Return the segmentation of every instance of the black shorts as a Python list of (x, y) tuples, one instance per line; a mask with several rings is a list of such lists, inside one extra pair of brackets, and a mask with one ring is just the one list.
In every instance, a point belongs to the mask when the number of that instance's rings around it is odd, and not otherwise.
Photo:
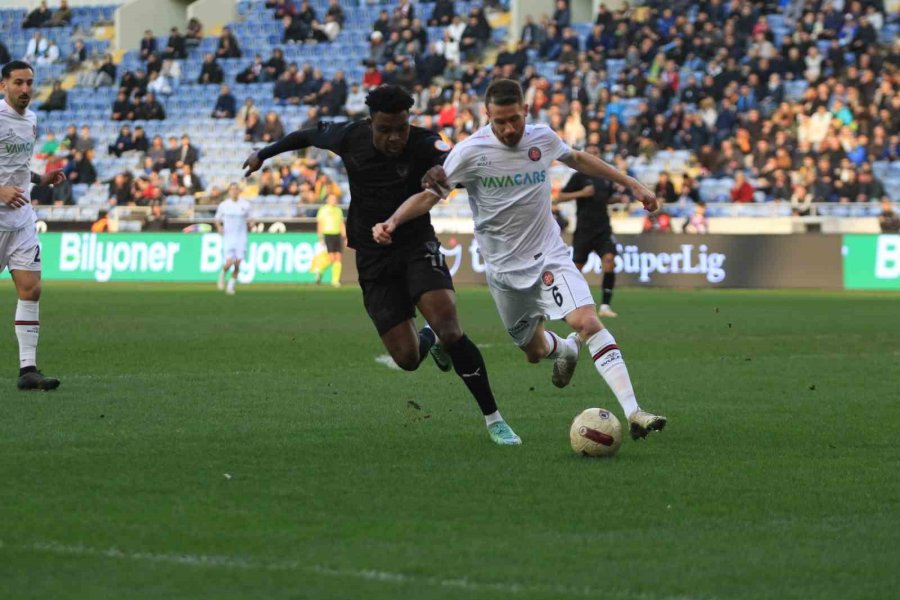
[(326, 249), (327, 253), (338, 253), (342, 252), (342, 239), (341, 235), (337, 234), (324, 234), (324, 242)]
[(383, 335), (399, 324), (415, 317), (415, 305), (425, 292), (444, 289), (453, 290), (452, 278), (440, 250), (440, 243), (434, 239), (406, 249), (385, 253), (373, 253), (363, 250), (356, 253), (357, 266), (365, 307), (379, 334)]
[(593, 251), (601, 257), (607, 254), (617, 255), (616, 242), (615, 236), (610, 233), (589, 233), (579, 235), (577, 228), (573, 240), (573, 262), (577, 264), (583, 264), (587, 262), (589, 254)]

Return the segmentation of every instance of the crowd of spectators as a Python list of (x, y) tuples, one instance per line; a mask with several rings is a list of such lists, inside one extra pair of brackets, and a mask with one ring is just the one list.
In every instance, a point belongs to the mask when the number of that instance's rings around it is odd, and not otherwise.
[[(261, 113), (249, 96), (242, 100), (244, 85), (272, 81), (276, 105), (308, 107), (306, 126), (337, 114), (356, 118), (366, 115), (365, 93), (382, 82), (403, 85), (414, 97), (413, 115), (418, 125), (439, 130), (456, 143), (484, 124), (481, 99), (488, 84), (498, 76), (521, 81), (533, 119), (548, 123), (569, 145), (581, 149), (595, 145), (610, 162), (636, 176), (652, 171), (652, 186), (667, 203), (690, 202), (696, 205), (692, 229), (702, 233), (706, 216), (700, 193), (703, 178), (728, 180), (727, 198), (738, 204), (774, 200), (790, 203), (796, 215), (810, 214), (812, 203), (877, 201), (887, 196), (873, 166), (878, 161), (900, 161), (900, 39), (882, 40), (878, 35), (894, 16), (886, 13), (883, 0), (793, 0), (785, 4), (766, 0), (649, 1), (615, 10), (600, 6), (587, 36), (576, 33), (567, 0), (556, 0), (552, 14), (529, 16), (505, 47), (492, 47), (492, 28), (483, 6), (460, 15), (454, 2), (415, 3), (402, 0), (391, 10), (382, 10), (372, 25), (362, 79), (349, 82), (340, 70), (328, 79), (315, 65), (290, 62), (278, 46), (267, 56), (255, 54), (231, 82), (219, 60), (245, 56), (235, 35), (224, 27), (215, 51), (205, 55), (197, 82), (220, 86), (212, 117), (233, 123), (251, 143), (267, 143), (283, 137), (286, 129), (276, 112)], [(181, 61), (203, 36), (203, 25), (194, 19), (183, 34), (173, 27), (164, 48), (149, 30), (140, 44), (142, 67), (119, 75), (110, 56), (79, 74), (79, 85), (119, 85), (119, 92), (110, 112), (112, 120), (166, 119), (165, 98), (182, 84)], [(270, 15), (285, 24), (283, 43), (328, 43), (337, 37), (347, 18), (340, 2), (332, 0), (324, 16), (303, 0), (268, 0)], [(261, 175), (260, 192), (318, 197), (315, 183), (292, 173), (303, 169), (290, 165), (286, 174), (280, 166)], [(162, 191), (190, 189), (182, 165), (161, 178)], [(659, 165), (660, 152), (681, 150), (691, 158), (670, 173)], [(162, 162), (152, 139), (146, 151), (122, 148), (122, 152), (144, 152), (154, 174)], [(65, 105), (64, 91), (55, 89), (44, 110)], [(51, 44), (35, 33), (35, 54), (46, 53)], [(659, 220), (649, 223), (649, 230), (667, 229)], [(118, 139), (109, 148), (114, 156), (120, 148)], [(428, 27), (440, 27), (440, 35), (429, 34)]]

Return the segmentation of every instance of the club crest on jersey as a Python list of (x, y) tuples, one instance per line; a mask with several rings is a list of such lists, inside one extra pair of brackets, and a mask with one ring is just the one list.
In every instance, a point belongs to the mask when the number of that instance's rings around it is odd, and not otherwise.
[(451, 146), (445, 141), (441, 139), (439, 139), (434, 142), (434, 146), (438, 151), (443, 152), (448, 152), (451, 150)]
[(399, 164), (401, 165), (397, 165), (397, 172), (400, 177), (405, 178), (406, 178), (409, 172), (409, 166), (405, 164)]
[(528, 151), (528, 156), (531, 161), (536, 161), (540, 160), (542, 155), (541, 150), (537, 147), (531, 147)]
[(542, 281), (545, 286), (550, 286), (554, 283), (555, 279), (554, 274), (550, 271), (544, 271), (542, 275)]

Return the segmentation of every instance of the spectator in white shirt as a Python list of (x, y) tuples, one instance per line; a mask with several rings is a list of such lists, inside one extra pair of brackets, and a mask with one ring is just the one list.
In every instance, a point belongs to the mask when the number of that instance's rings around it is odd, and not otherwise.
[(36, 62), (38, 58), (45, 56), (49, 45), (47, 39), (43, 37), (40, 32), (35, 32), (31, 40), (28, 42), (25, 56), (23, 57), (26, 62), (32, 63)]

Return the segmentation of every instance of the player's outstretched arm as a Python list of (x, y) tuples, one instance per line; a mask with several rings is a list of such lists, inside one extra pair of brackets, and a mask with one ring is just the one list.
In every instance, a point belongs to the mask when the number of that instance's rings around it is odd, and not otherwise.
[(628, 189), (636, 199), (642, 203), (645, 209), (652, 213), (659, 209), (659, 205), (654, 193), (636, 180), (600, 159), (585, 152), (573, 150), (569, 155), (564, 157), (560, 161), (586, 175), (596, 177), (602, 177), (612, 181)]
[(564, 202), (593, 196), (595, 191), (593, 185), (588, 185), (580, 190), (572, 192), (559, 192), (554, 199), (554, 202)]
[(314, 136), (317, 130), (313, 129), (296, 130), (278, 141), (250, 154), (243, 164), (245, 171), (245, 177), (249, 177), (254, 172), (260, 169), (263, 163), (270, 158), (285, 152), (300, 150), (312, 146), (316, 146)]
[(406, 200), (393, 214), (386, 222), (376, 224), (373, 228), (373, 238), (377, 243), (385, 245), (392, 243), (391, 235), (400, 225), (427, 213), (442, 198), (431, 190), (426, 190), (415, 195)]

